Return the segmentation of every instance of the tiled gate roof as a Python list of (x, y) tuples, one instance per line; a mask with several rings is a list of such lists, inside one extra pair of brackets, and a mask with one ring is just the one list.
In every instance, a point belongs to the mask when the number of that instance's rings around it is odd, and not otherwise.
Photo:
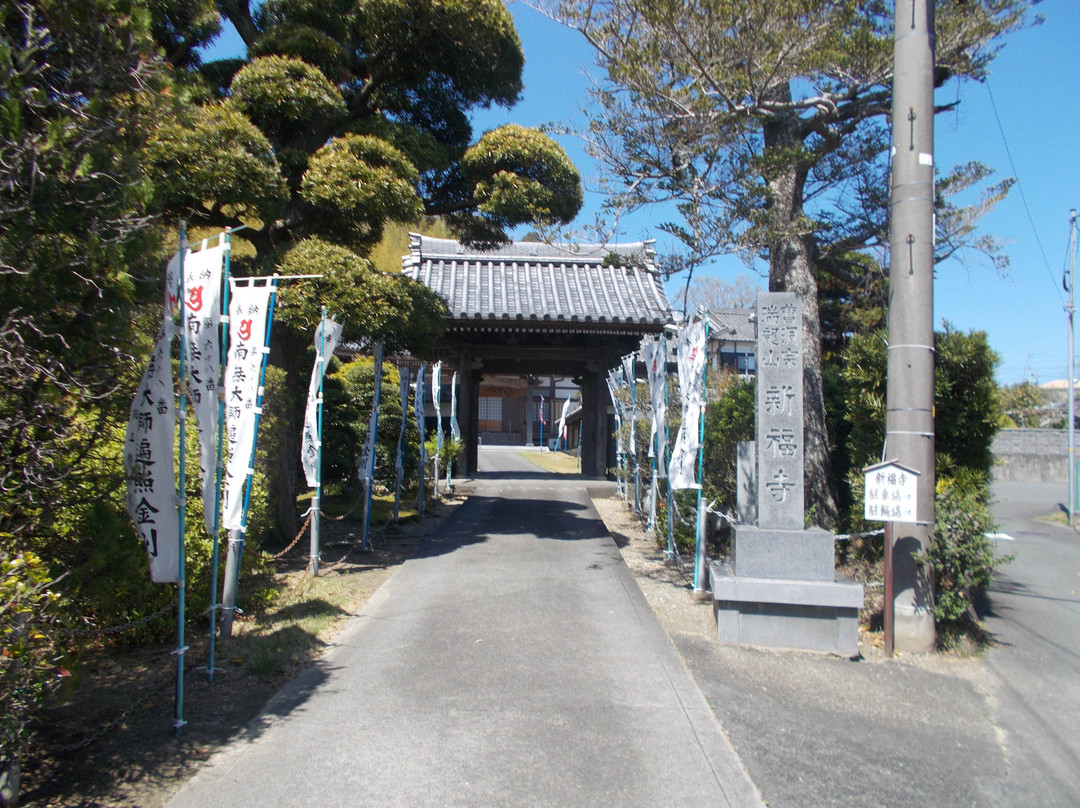
[[(404, 258), (404, 272), (439, 294), (447, 304), (452, 320), (502, 320), (661, 326), (671, 320), (669, 304), (652, 261), (651, 243), (616, 244), (599, 247), (585, 245), (563, 248), (536, 242), (517, 242), (489, 252), (473, 251), (452, 240), (411, 235), (411, 253)], [(614, 265), (604, 265), (606, 255), (630, 256)]]

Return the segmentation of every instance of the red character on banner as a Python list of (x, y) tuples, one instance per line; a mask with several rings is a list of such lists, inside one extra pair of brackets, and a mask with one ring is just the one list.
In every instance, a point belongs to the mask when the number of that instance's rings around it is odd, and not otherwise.
[(252, 319), (241, 320), (239, 331), (239, 335), (241, 339), (246, 341), (251, 338), (253, 321)]
[(187, 305), (189, 309), (196, 312), (201, 310), (203, 303), (202, 297), (203, 295), (203, 286), (198, 286), (190, 289), (187, 295)]

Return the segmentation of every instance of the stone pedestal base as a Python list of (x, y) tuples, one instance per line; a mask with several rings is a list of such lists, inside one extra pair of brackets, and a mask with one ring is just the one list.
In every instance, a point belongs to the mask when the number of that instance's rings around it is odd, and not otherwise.
[(737, 577), (731, 568), (714, 562), (710, 567), (710, 572), (718, 641), (725, 643), (780, 647), (823, 652), (852, 657), (859, 655), (858, 613), (863, 604), (863, 586), (835, 574), (831, 581), (748, 577)]
[(740, 576), (755, 578), (808, 580), (832, 582), (835, 576), (834, 546), (835, 538), (831, 532), (818, 528), (798, 529), (772, 529), (740, 524), (734, 527), (735, 547), (735, 566)]

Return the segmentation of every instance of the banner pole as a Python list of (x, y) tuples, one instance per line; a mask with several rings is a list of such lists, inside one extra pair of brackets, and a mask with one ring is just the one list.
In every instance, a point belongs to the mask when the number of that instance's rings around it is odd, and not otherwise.
[(669, 405), (668, 375), (667, 371), (668, 361), (668, 340), (666, 335), (663, 339), (664, 359), (664, 390), (665, 412), (664, 424), (665, 442), (664, 457), (660, 460), (668, 467), (668, 473), (666, 485), (667, 489), (668, 512), (667, 517), (667, 527), (668, 549), (666, 554), (669, 559), (674, 559), (677, 555), (674, 539), (674, 523), (675, 495), (670, 482), (670, 468), (671, 448), (670, 433), (667, 414)]
[(222, 334), (227, 334), (231, 243), (231, 230), (227, 229), (224, 234), (225, 251), (222, 278), (222, 315), (219, 322), (219, 343), (221, 356), (218, 384), (217, 459), (215, 470), (215, 499), (212, 505), (214, 509), (211, 564), (208, 652), (207, 669), (208, 681), (212, 683), (215, 671), (216, 635), (217, 613), (221, 606), (217, 601), (218, 575), (220, 556), (221, 492), (222, 485), (225, 405), (224, 376), (227, 359), (227, 341)]
[(184, 726), (184, 675), (186, 646), (185, 641), (186, 601), (186, 549), (185, 532), (186, 502), (186, 405), (187, 401), (186, 328), (184, 324), (185, 288), (184, 278), (185, 270), (184, 266), (187, 247), (186, 223), (180, 219), (179, 226), (180, 255), (179, 264), (179, 297), (181, 326), (179, 330), (179, 402), (178, 410), (179, 428), (178, 518), (179, 530), (178, 553), (178, 582), (177, 659), (177, 668), (174, 727), (177, 735), (181, 734)]
[(634, 432), (633, 439), (633, 453), (632, 451), (634, 482), (634, 512), (641, 515), (640, 488), (640, 473), (637, 446), (636, 432), (637, 422), (637, 405), (636, 352), (632, 357), (631, 364), (632, 374), (630, 379), (632, 411), (631, 416), (631, 428)]
[[(450, 412), (451, 434), (451, 440), (456, 442), (457, 438), (455, 434), (457, 372), (455, 370), (451, 380), (451, 405)], [(452, 494), (453, 480), (453, 469), (455, 457), (450, 457), (446, 465), (446, 490), (448, 495)]]
[(695, 566), (694, 585), (695, 591), (707, 591), (706, 565), (707, 561), (707, 543), (706, 539), (707, 519), (702, 507), (704, 479), (704, 446), (707, 393), (709, 327), (710, 321), (709, 310), (705, 309), (700, 314), (704, 320), (705, 364), (702, 375), (702, 401), (700, 405), (699, 426), (697, 510)]
[(436, 450), (434, 460), (434, 477), (433, 498), (437, 504), (440, 499), (440, 466), (443, 440), (442, 429), (441, 406), (441, 360), (433, 366), (431, 394), (435, 411), (436, 433)]
[(314, 496), (312, 500), (309, 557), (309, 571), (312, 576), (318, 576), (320, 559), (321, 473), (323, 418), (324, 369), (326, 360), (324, 355), (325, 347), (326, 307), (322, 305), (319, 330), (320, 342), (317, 355), (315, 372), (319, 375), (319, 384), (316, 402), (316, 443)]
[(543, 451), (543, 438), (544, 416), (543, 412), (544, 408), (544, 397), (540, 395), (539, 410), (539, 419), (540, 423), (539, 436), (539, 448), (541, 454)]
[(373, 410), (370, 422), (370, 434), (371, 455), (369, 463), (372, 475), (366, 479), (363, 537), (362, 546), (364, 550), (371, 550), (370, 533), (370, 522), (376, 454), (378, 421), (381, 398), (382, 366), (383, 360), (384, 344), (381, 340), (376, 346), (373, 361), (374, 388), (373, 395)]
[[(658, 465), (657, 450), (659, 446), (659, 429), (653, 427), (651, 439), (651, 472), (649, 512), (647, 522), (647, 529), (655, 535), (656, 529), (656, 513), (658, 490)], [(653, 384), (654, 374), (651, 367), (647, 368), (650, 394), (650, 403), (652, 426), (656, 427), (656, 411), (653, 405), (656, 400)], [(650, 353), (648, 361), (650, 365), (655, 362), (655, 345)]]
[(420, 516), (424, 516), (425, 508), (426, 463), (425, 432), (425, 418), (424, 414), (425, 406), (423, 392), (423, 384), (426, 371), (426, 364), (421, 362), (418, 370), (418, 374), (414, 396), (414, 410), (418, 425), (420, 458), (419, 467), (419, 482), (417, 503)]
[(400, 515), (400, 503), (404, 472), (404, 458), (407, 429), (408, 405), (408, 392), (410, 381), (411, 369), (409, 365), (399, 367), (399, 394), (401, 402), (401, 423), (397, 448), (395, 470), (395, 494), (393, 516), (393, 520), (397, 525)]

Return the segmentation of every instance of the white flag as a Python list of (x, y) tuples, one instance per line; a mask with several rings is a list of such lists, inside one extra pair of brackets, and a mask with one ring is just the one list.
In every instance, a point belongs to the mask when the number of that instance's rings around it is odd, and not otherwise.
[(452, 438), (456, 441), (460, 442), (461, 438), (460, 426), (457, 417), (457, 379), (458, 375), (456, 371), (452, 376), (451, 389), (451, 401), (450, 426)]
[(380, 404), (383, 357), (383, 343), (379, 342), (375, 347), (373, 357), (374, 382), (372, 408), (369, 419), (369, 425), (358, 467), (360, 479), (369, 481), (373, 480), (375, 465), (377, 428)]
[(419, 438), (421, 480), (421, 487), (423, 483), (427, 460), (425, 442), (425, 413), (424, 384), (426, 369), (426, 363), (421, 363), (418, 372), (414, 397), (414, 409), (417, 422)]
[(316, 354), (306, 402), (301, 452), (302, 465), (308, 487), (316, 487), (319, 482), (317, 463), (321, 441), (318, 426), (318, 400), (321, 383), (325, 375), (327, 366), (340, 339), (343, 324), (331, 319), (323, 319), (317, 329), (314, 340)]
[(670, 485), (672, 489), (700, 488), (700, 484), (696, 479), (700, 441), (700, 420), (704, 403), (703, 387), (706, 352), (705, 348), (706, 332), (704, 319), (699, 319), (680, 330), (678, 353), (679, 376), (682, 404), (682, 420), (670, 462)]
[(171, 363), (171, 343), (175, 333), (174, 319), (179, 310), (179, 282), (181, 255), (178, 251), (166, 265), (162, 324), (131, 408), (125, 439), (124, 461), (127, 483), (127, 509), (148, 554), (152, 581), (162, 583), (179, 582), (179, 515), (177, 504), (174, 450), (176, 414)]
[(230, 279), (231, 296), (229, 310), (230, 343), (224, 384), (228, 456), (223, 504), (223, 527), (228, 530), (241, 529), (243, 525), (244, 494), (248, 475), (253, 473), (252, 465), (256, 439), (259, 396), (263, 359), (267, 352), (266, 341), (270, 296), (274, 289), (272, 284), (238, 286), (235, 279)]
[(158, 335), (156, 344), (131, 407), (125, 442), (124, 460), (127, 479), (127, 509), (148, 554), (152, 581), (160, 583), (179, 582), (179, 516), (177, 505), (174, 459), (174, 439), (176, 415), (170, 357), (173, 332), (171, 318), (167, 318)]
[[(169, 327), (169, 337), (174, 335), (174, 320), (178, 317), (180, 304), (179, 295), (179, 286), (181, 263), (181, 256), (179, 252), (172, 256), (166, 267), (163, 322)], [(185, 257), (190, 254), (190, 250), (185, 250)]]
[(616, 453), (621, 456), (624, 452), (623, 446), (624, 442), (622, 431), (623, 413), (623, 406), (618, 394), (620, 387), (618, 377), (622, 371), (611, 370), (607, 376), (606, 381), (612, 403), (616, 425)]
[(227, 244), (222, 233), (217, 246), (209, 248), (205, 239), (199, 252), (187, 254), (184, 264), (184, 299), (182, 327), (185, 331), (186, 365), (189, 382), (189, 396), (198, 427), (205, 525), (208, 533), (214, 533), (215, 487), (219, 406), (221, 293), (221, 276)]
[(558, 436), (565, 441), (567, 434), (566, 420), (570, 410), (572, 400), (569, 396), (565, 401), (561, 411), (559, 422)]
[(632, 455), (636, 455), (636, 422), (637, 418), (636, 401), (636, 386), (635, 371), (636, 353), (632, 353), (622, 358), (622, 365), (624, 374), (631, 391), (631, 411), (630, 426), (628, 444), (628, 453)]
[(662, 479), (666, 477), (666, 469), (665, 456), (667, 444), (667, 437), (665, 428), (666, 420), (666, 381), (667, 375), (665, 342), (662, 337), (643, 344), (642, 351), (647, 367), (652, 409), (652, 417), (650, 450), (649, 457), (657, 457), (657, 476)]
[(438, 455), (441, 455), (443, 439), (443, 432), (441, 408), (441, 376), (442, 362), (438, 361), (432, 368), (432, 386), (431, 391), (433, 404), (435, 409), (436, 425), (436, 439), (437, 453), (436, 462), (438, 462)]

